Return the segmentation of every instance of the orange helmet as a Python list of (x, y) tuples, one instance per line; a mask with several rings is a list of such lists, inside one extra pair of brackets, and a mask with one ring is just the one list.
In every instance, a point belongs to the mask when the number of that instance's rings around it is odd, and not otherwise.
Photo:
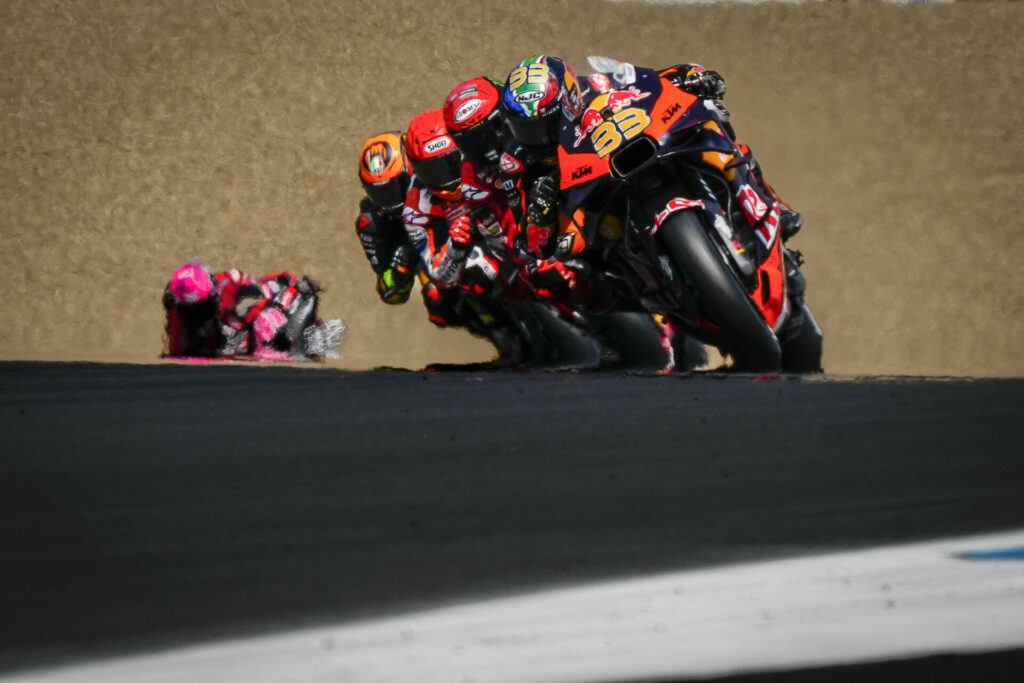
[(360, 155), (360, 179), (369, 198), (381, 211), (391, 212), (400, 209), (404, 204), (407, 191), (409, 187), (409, 171), (404, 152), (401, 132), (394, 131), (380, 134), (370, 138), (364, 143)]
[(462, 155), (455, 143), (445, 128), (442, 109), (435, 109), (419, 115), (411, 121), (405, 137), (405, 148), (413, 173), (425, 186), (446, 199), (457, 199), (461, 191), (461, 177)]

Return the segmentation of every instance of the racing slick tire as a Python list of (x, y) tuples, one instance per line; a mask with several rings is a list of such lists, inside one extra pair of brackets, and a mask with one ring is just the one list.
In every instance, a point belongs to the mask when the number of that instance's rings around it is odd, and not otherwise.
[(709, 236), (700, 217), (695, 211), (686, 210), (670, 216), (658, 233), (678, 269), (695, 291), (708, 318), (720, 328), (720, 349), (733, 357), (735, 369), (747, 372), (764, 373), (779, 372), (782, 366), (782, 351), (778, 340)]

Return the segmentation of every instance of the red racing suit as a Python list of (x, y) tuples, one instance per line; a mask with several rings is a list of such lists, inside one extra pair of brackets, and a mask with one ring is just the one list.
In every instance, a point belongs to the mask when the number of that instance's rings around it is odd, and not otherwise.
[[(474, 165), (466, 159), (462, 166), (461, 198), (454, 200), (443, 199), (424, 186), (414, 176), (403, 212), (403, 221), (411, 243), (420, 255), (427, 275), (441, 287), (451, 287), (461, 284), (467, 268), (471, 268), (482, 287), (485, 280), (494, 283), (499, 279), (515, 220), (500, 185), (497, 173)], [(453, 243), (448, 233), (451, 221), (468, 214), (474, 228), (474, 236), (469, 253)]]

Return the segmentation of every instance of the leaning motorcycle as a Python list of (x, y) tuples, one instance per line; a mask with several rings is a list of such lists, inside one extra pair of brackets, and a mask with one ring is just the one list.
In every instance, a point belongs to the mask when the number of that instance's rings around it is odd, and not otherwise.
[(559, 140), (562, 212), (554, 255), (599, 278), (612, 290), (619, 310), (643, 310), (667, 315), (688, 334), (732, 357), (735, 369), (751, 372), (813, 372), (821, 370), (822, 333), (803, 297), (803, 280), (797, 256), (782, 245), (779, 204), (756, 182), (750, 159), (729, 135), (728, 113), (713, 100), (700, 99), (682, 90), (654, 70), (620, 64), (618, 70), (604, 75), (607, 90), (593, 97), (578, 121), (562, 125)]

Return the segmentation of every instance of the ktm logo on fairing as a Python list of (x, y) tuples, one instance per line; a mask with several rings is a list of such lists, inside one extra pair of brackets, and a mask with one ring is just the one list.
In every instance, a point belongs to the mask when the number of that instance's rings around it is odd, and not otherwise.
[(661, 117), (661, 123), (668, 123), (671, 119), (681, 108), (681, 104), (676, 103), (666, 111)]
[(572, 180), (578, 180), (592, 173), (592, 167), (588, 165), (588, 166), (579, 167), (575, 169), (572, 174)]

